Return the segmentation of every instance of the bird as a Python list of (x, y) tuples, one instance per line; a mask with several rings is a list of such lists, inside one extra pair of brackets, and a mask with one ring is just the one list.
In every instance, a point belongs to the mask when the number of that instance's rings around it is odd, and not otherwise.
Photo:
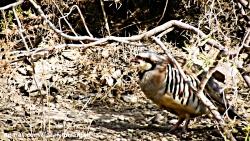
[[(138, 64), (139, 85), (145, 96), (156, 104), (161, 108), (166, 110), (178, 116), (178, 122), (170, 128), (169, 132), (173, 132), (185, 121), (182, 131), (186, 132), (191, 118), (194, 118), (205, 114), (209, 114), (209, 110), (201, 101), (196, 94), (192, 87), (197, 89), (199, 85), (200, 81), (197, 77), (191, 74), (186, 74), (188, 81), (191, 81), (190, 85), (186, 82), (180, 72), (172, 61), (165, 55), (161, 55), (155, 52), (146, 51), (138, 54), (131, 61)], [(205, 95), (211, 100), (215, 97), (214, 103), (219, 103), (219, 106), (224, 108), (217, 108), (222, 109), (220, 112), (222, 115), (226, 110), (231, 116), (228, 117), (238, 116), (231, 107), (228, 111), (228, 103), (224, 102), (224, 98), (219, 95), (210, 95), (204, 91)], [(211, 85), (211, 88), (209, 85), (208, 87), (211, 92), (215, 91), (219, 86), (215, 85)], [(209, 80), (209, 84), (213, 84), (214, 80)]]

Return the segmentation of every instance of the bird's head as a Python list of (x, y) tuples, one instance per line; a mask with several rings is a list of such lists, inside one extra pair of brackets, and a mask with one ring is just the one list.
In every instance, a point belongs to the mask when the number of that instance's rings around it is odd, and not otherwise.
[(130, 61), (133, 62), (140, 64), (138, 66), (140, 72), (144, 72), (146, 71), (153, 70), (157, 65), (158, 64), (162, 63), (165, 59), (164, 57), (156, 53), (152, 52), (144, 52), (142, 53), (138, 53), (140, 54), (136, 55), (137, 56)]

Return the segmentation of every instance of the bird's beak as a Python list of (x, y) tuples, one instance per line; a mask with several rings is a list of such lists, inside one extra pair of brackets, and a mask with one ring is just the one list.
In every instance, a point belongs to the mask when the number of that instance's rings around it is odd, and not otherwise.
[(132, 62), (138, 63), (139, 62), (137, 58), (135, 57), (130, 60)]
[(140, 62), (137, 57), (133, 57), (130, 61), (131, 61), (131, 65), (133, 67), (131, 68), (138, 69), (141, 63)]

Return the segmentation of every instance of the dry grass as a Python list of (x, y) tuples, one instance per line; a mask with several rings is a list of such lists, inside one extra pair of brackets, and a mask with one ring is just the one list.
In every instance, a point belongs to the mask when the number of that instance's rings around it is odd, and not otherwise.
[[(12, 138), (14, 140), (24, 140), (28, 139), (35, 140), (67, 140), (71, 139), (78, 140), (155, 140), (192, 140), (223, 140), (213, 123), (212, 119), (202, 117), (195, 120), (191, 125), (191, 132), (181, 135), (168, 134), (165, 127), (173, 123), (175, 117), (167, 112), (163, 112), (144, 97), (137, 85), (137, 75), (134, 68), (130, 63), (130, 59), (145, 48), (116, 43), (115, 42), (100, 46), (94, 46), (87, 49), (75, 48), (64, 48), (37, 55), (36, 60), (32, 60), (28, 57), (19, 57), (25, 49), (10, 11), (5, 13), (5, 17), (1, 22), (2, 33), (0, 43), (1, 48), (0, 55), (0, 128), (0, 139)], [(207, 1), (193, 1), (188, 4), (184, 1), (179, 3), (181, 8), (175, 10), (173, 15), (207, 32), (209, 38), (213, 38), (220, 41), (233, 52), (240, 46), (240, 36), (241, 29), (246, 23), (238, 21), (237, 8), (233, 2), (205, 0)], [(166, 37), (165, 43), (172, 54), (182, 62), (184, 67), (198, 74), (201, 68), (205, 68), (214, 62), (211, 47), (207, 46), (207, 50), (202, 48), (205, 39), (201, 39), (189, 32), (177, 30)], [(250, 122), (249, 90), (244, 84), (234, 65), (241, 58), (245, 58), (240, 55), (235, 59), (225, 58), (223, 69), (228, 70), (226, 85), (228, 97), (240, 115), (247, 117), (246, 121), (235, 121), (229, 122), (235, 135), (240, 140), (249, 137), (249, 128), (244, 126)], [(67, 41), (60, 37), (45, 25), (37, 15), (32, 15), (30, 10), (23, 13), (19, 11), (25, 34), (31, 48), (48, 48)], [(146, 41), (149, 49), (162, 52), (157, 46), (149, 41)], [(152, 121), (154, 115), (160, 115), (165, 117)], [(69, 32), (66, 25), (63, 30)], [(201, 63), (202, 67), (193, 67)], [(52, 14), (51, 19), (57, 20)], [(41, 2), (48, 4), (47, 0)], [(245, 127), (245, 132), (240, 131)]]

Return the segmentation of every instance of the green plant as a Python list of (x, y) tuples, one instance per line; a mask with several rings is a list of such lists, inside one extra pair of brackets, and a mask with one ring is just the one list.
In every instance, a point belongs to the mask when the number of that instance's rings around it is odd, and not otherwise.
[(250, 141), (250, 135), (249, 137), (250, 131), (250, 125), (249, 125), (244, 128), (242, 129), (247, 132), (246, 133), (245, 141)]

